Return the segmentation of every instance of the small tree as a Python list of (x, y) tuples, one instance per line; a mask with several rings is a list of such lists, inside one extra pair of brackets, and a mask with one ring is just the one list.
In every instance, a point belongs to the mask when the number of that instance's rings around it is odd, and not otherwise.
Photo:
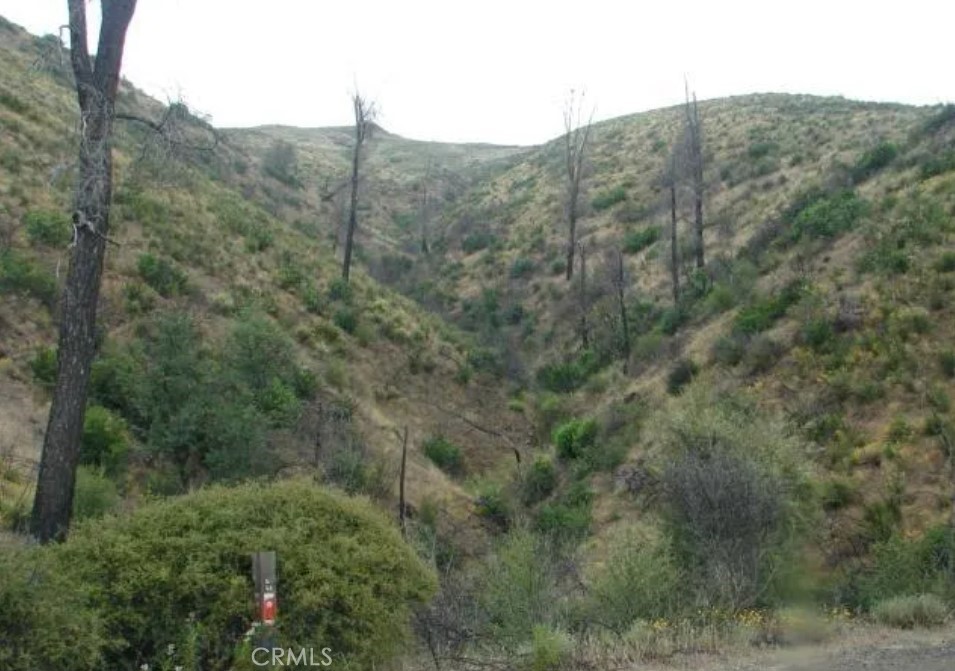
[(61, 303), (57, 375), (44, 442), (31, 521), (31, 532), (41, 543), (65, 538), (70, 523), (75, 483), (91, 368), (96, 352), (96, 312), (107, 240), (112, 189), (112, 133), (125, 37), (136, 6), (136, 0), (103, 0), (101, 4), (102, 18), (95, 58), (89, 54), (85, 0), (68, 0), (71, 61), (81, 118), (77, 185), (74, 192), (73, 237), (68, 275)]
[(371, 131), (377, 112), (375, 104), (363, 98), (359, 92), (355, 92), (352, 97), (355, 124), (350, 187), (350, 197), (349, 214), (342, 271), (342, 276), (347, 282), (349, 279), (355, 233), (357, 226), (357, 212), (359, 195), (360, 169), (362, 150), (363, 146)]
[(297, 167), (297, 157), (295, 147), (289, 142), (282, 140), (277, 140), (270, 147), (263, 158), (262, 166), (265, 173), (270, 176), (289, 186), (298, 186)]
[(586, 124), (582, 124), (583, 95), (578, 100), (572, 90), (564, 107), (564, 121), (565, 133), (564, 137), (567, 184), (567, 196), (566, 211), (568, 230), (566, 269), (566, 278), (569, 282), (573, 276), (575, 251), (577, 247), (577, 223), (580, 188), (585, 156), (590, 137), (592, 113)]

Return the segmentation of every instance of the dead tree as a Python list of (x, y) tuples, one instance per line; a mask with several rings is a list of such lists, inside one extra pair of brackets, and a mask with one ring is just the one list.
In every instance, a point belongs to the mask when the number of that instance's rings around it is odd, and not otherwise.
[(590, 332), (588, 320), (589, 303), (588, 298), (586, 257), (586, 247), (583, 241), (578, 242), (579, 251), (580, 271), (578, 285), (578, 309), (579, 331), (581, 339), (582, 348), (586, 350), (590, 347)]
[(400, 467), (399, 496), (399, 518), (400, 528), (403, 536), (405, 536), (407, 531), (406, 526), (407, 507), (405, 489), (408, 437), (408, 427), (405, 425), (402, 437), (402, 447)]
[(31, 533), (42, 543), (65, 539), (69, 527), (91, 366), (96, 352), (95, 321), (107, 239), (112, 191), (112, 135), (117, 92), (126, 33), (136, 7), (136, 0), (101, 0), (102, 18), (95, 58), (89, 53), (85, 0), (68, 0), (71, 62), (80, 112), (78, 179), (74, 195), (74, 229), (68, 273), (60, 307), (60, 328), (58, 344), (58, 369), (44, 442), (31, 521)]
[(664, 175), (664, 185), (669, 195), (670, 217), (670, 251), (671, 279), (674, 307), (679, 303), (680, 293), (679, 266), (680, 266), (679, 255), (677, 204), (677, 190), (679, 155), (679, 148), (675, 146), (670, 155)]
[(590, 137), (592, 114), (583, 126), (582, 122), (583, 95), (578, 101), (573, 91), (571, 91), (564, 109), (564, 120), (565, 134), (564, 138), (567, 184), (567, 195), (566, 212), (568, 227), (568, 233), (566, 267), (566, 278), (569, 282), (573, 276), (575, 251), (577, 247), (577, 233), (576, 229), (581, 180), (585, 156)]
[(626, 296), (627, 280), (623, 254), (619, 248), (613, 252), (614, 257), (611, 275), (611, 282), (615, 293), (621, 326), (621, 355), (623, 359), (623, 371), (626, 375), (628, 370), (631, 348), (630, 328), (629, 319), (626, 303)]
[(348, 225), (346, 235), (342, 273), (343, 279), (347, 282), (349, 278), (357, 220), (361, 156), (363, 146), (371, 130), (376, 113), (375, 105), (362, 97), (357, 91), (352, 97), (355, 125), (350, 186), (350, 199)]
[(427, 256), (430, 252), (429, 241), (429, 223), (431, 204), (429, 189), (432, 175), (433, 165), (433, 160), (429, 156), (424, 176), (421, 183), (420, 216), (420, 248), (422, 253)]
[(685, 114), (685, 127), (686, 133), (688, 170), (694, 198), (694, 215), (695, 253), (696, 267), (702, 270), (705, 266), (705, 255), (703, 231), (704, 226), (703, 209), (704, 190), (703, 165), (703, 146), (702, 129), (695, 92), (691, 97), (687, 84), (686, 89)]

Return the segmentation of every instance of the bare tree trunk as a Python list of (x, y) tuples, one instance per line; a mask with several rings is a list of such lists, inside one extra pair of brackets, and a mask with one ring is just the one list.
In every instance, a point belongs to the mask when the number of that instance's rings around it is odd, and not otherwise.
[(670, 202), (671, 224), (670, 231), (671, 253), (671, 271), (673, 298), (675, 307), (679, 302), (680, 289), (679, 270), (678, 229), (677, 218), (677, 207), (676, 184), (675, 179), (670, 182), (669, 188), (670, 190)]
[(361, 150), (367, 136), (370, 122), (374, 119), (375, 113), (374, 105), (366, 102), (357, 91), (352, 98), (355, 122), (355, 142), (352, 159), (352, 167), (350, 185), (350, 206), (343, 261), (342, 276), (347, 282), (349, 279), (355, 233), (357, 226), (358, 193), (360, 177), (360, 168)]
[(698, 269), (703, 269), (705, 265), (703, 202), (704, 193), (703, 164), (702, 131), (695, 93), (692, 98), (692, 104), (687, 88), (686, 103), (687, 126), (689, 132), (691, 165), (694, 199), (695, 263)]
[(620, 314), (622, 331), (622, 340), (623, 372), (627, 374), (631, 349), (630, 342), (630, 331), (628, 315), (626, 307), (625, 294), (626, 284), (623, 255), (621, 251), (617, 249), (614, 283), (616, 285), (618, 304)]
[(574, 270), (575, 253), (577, 246), (577, 231), (578, 205), (584, 158), (589, 140), (592, 123), (592, 113), (585, 126), (581, 124), (583, 97), (577, 101), (572, 90), (564, 108), (565, 142), (565, 156), (567, 181), (567, 209), (568, 233), (566, 267), (566, 280), (571, 281)]
[(420, 220), (420, 239), (421, 252), (426, 255), (430, 254), (429, 239), (429, 218), (430, 210), (429, 187), (432, 171), (432, 161), (429, 157), (425, 174), (422, 184), (422, 190)]
[(66, 537), (71, 519), (74, 490), (91, 368), (96, 352), (95, 320), (109, 225), (109, 214), (112, 191), (112, 165), (111, 144), (115, 102), (126, 32), (136, 6), (136, 0), (114, 0), (102, 4), (103, 15), (95, 63), (91, 63), (87, 42), (85, 0), (68, 0), (71, 58), (80, 110), (79, 178), (74, 197), (74, 234), (68, 274), (61, 304), (57, 375), (43, 448), (31, 521), (31, 533), (42, 543), (62, 540)]
[(407, 448), (408, 440), (408, 427), (405, 426), (403, 431), (399, 489), (399, 519), (402, 536), (406, 535), (406, 504), (405, 493), (406, 471)]
[(590, 348), (590, 337), (589, 326), (587, 318), (588, 311), (587, 288), (586, 250), (583, 243), (578, 243), (580, 255), (580, 273), (578, 287), (578, 299), (579, 327), (582, 345), (584, 349)]

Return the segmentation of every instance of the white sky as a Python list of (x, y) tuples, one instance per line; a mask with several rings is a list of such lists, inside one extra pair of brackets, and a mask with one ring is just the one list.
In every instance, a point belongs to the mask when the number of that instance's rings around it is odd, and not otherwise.
[[(685, 73), (701, 99), (756, 92), (782, 91), (923, 104), (954, 101), (955, 3), (950, 0), (690, 0), (541, 2), (522, 0), (140, 0), (127, 40), (123, 75), (160, 99), (179, 97), (220, 126), (246, 126), (273, 123), (307, 126), (350, 124), (348, 93), (357, 86), (381, 106), (381, 124), (391, 132), (418, 139), (528, 144), (541, 142), (562, 133), (561, 106), (569, 88), (585, 89), (599, 120), (681, 102)], [(66, 21), (66, 0), (0, 0), (0, 14), (38, 34), (53, 32)], [(92, 30), (98, 25), (99, 6), (94, 0), (89, 9)]]

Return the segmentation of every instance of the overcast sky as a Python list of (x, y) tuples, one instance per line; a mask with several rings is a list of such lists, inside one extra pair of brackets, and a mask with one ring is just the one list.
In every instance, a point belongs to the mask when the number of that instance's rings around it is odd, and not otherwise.
[[(950, 0), (695, 0), (535, 2), (520, 0), (140, 0), (127, 40), (123, 75), (160, 99), (182, 99), (221, 127), (276, 123), (305, 126), (350, 124), (348, 94), (356, 86), (379, 103), (384, 128), (414, 139), (534, 144), (562, 133), (561, 103), (570, 88), (584, 89), (599, 119), (675, 104), (681, 100), (685, 73), (701, 99), (754, 92), (779, 91), (845, 96), (858, 99), (926, 104), (955, 101), (955, 78), (952, 74), (955, 3)], [(66, 0), (0, 0), (0, 14), (38, 34), (54, 32), (66, 21)], [(90, 4), (91, 30), (98, 28), (99, 2)]]

